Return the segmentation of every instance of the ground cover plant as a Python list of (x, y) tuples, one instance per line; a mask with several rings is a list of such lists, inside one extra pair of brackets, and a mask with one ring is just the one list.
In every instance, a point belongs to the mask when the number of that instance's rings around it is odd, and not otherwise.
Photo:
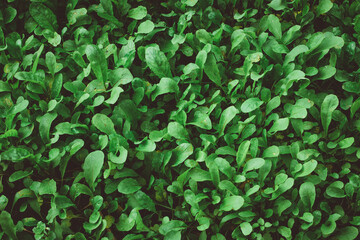
[(160, 1), (128, 0), (74, 0), (64, 1), (42, 0), (3, 0), (0, 4), (0, 178), (0, 239), (122, 239), (126, 240), (145, 239), (209, 239), (213, 240), (238, 239), (327, 239), (346, 240), (359, 239), (360, 215), (360, 95), (360, 1), (316, 0), (178, 0)]

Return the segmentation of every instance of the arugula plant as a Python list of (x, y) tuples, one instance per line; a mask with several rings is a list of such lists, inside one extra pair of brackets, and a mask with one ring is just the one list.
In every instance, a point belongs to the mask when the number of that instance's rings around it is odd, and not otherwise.
[(0, 237), (4, 239), (202, 239), (358, 239), (360, 223), (360, 151), (358, 139), (360, 134), (360, 57), (360, 1), (343, 1), (319, 0), (311, 1), (261, 0), (249, 1), (227, 0), (174, 0), (154, 2), (139, 0), (61, 1), (39, 0), (7, 0), (0, 3), (0, 146)]

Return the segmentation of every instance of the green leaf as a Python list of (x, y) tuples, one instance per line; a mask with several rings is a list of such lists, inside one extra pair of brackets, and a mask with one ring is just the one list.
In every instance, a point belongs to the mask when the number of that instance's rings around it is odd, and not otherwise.
[(331, 10), (331, 9), (333, 6), (333, 2), (330, 0), (320, 0), (319, 3), (319, 4), (316, 9), (317, 15), (325, 14), (326, 13)]
[(241, 230), (244, 235), (245, 236), (246, 236), (250, 235), (253, 230), (252, 225), (248, 222), (242, 222), (240, 225)]
[(284, 131), (288, 128), (289, 124), (289, 119), (287, 118), (282, 118), (275, 120), (275, 121), (272, 126), (269, 130), (270, 135), (271, 134), (274, 134), (279, 131)]
[(47, 7), (44, 4), (40, 3), (31, 3), (29, 9), (30, 14), (35, 21), (43, 28), (53, 30), (51, 31), (56, 31), (57, 27), (57, 22), (56, 15)]
[(87, 155), (88, 156), (85, 158), (84, 165), (83, 165), (85, 180), (94, 191), (94, 184), (96, 180), (100, 173), (104, 163), (104, 154), (102, 151), (96, 150), (98, 151), (94, 151)]
[(5, 233), (10, 239), (14, 239), (14, 240), (18, 239), (16, 235), (16, 228), (14, 224), (12, 219), (11, 214), (6, 211), (2, 211), (0, 215), (0, 225), (2, 229)]
[(48, 66), (49, 71), (53, 77), (55, 75), (56, 65), (56, 59), (55, 55), (51, 52), (47, 52), (46, 55), (45, 60), (47, 68)]
[(248, 113), (253, 111), (259, 108), (263, 103), (259, 98), (250, 98), (248, 99), (242, 103), (241, 107), (241, 111), (244, 113)]
[(47, 179), (47, 180), (42, 181), (39, 188), (39, 194), (41, 195), (48, 194), (52, 194), (52, 195), (56, 194), (57, 186), (56, 188), (56, 183), (52, 178), (51, 180)]
[(19, 170), (21, 171), (17, 171), (11, 174), (8, 180), (10, 181), (8, 182), (14, 182), (18, 180), (22, 179), (32, 174), (34, 172), (32, 171), (23, 171)]
[(238, 150), (236, 154), (236, 160), (238, 167), (241, 167), (242, 165), (245, 161), (247, 154), (249, 150), (250, 145), (250, 141), (248, 140), (244, 141), (239, 145), (239, 146)]
[(138, 7), (131, 9), (128, 13), (128, 17), (136, 20), (140, 20), (146, 17), (147, 13), (147, 11), (146, 7), (142, 6), (138, 6)]
[(169, 135), (177, 139), (184, 139), (188, 138), (188, 133), (184, 127), (180, 124), (177, 122), (170, 122), (167, 127)]
[(332, 66), (328, 65), (329, 66), (326, 66), (319, 68), (319, 72), (318, 72), (317, 76), (315, 76), (314, 80), (323, 80), (328, 79), (332, 77), (336, 74), (336, 68)]
[(212, 128), (212, 123), (210, 118), (207, 114), (202, 111), (199, 111), (199, 110), (194, 113), (194, 117), (192, 121), (193, 122), (188, 123), (188, 124), (197, 126), (198, 127), (207, 130), (211, 130)]
[(151, 140), (145, 139), (145, 140), (140, 143), (140, 144), (136, 149), (137, 151), (144, 152), (151, 152), (155, 151), (156, 147), (156, 146), (155, 142)]
[(97, 45), (93, 45), (91, 44), (86, 46), (85, 51), (87, 57), (90, 62), (91, 66), (91, 68), (93, 71), (95, 75), (98, 80), (104, 83), (108, 80), (108, 68), (107, 61), (105, 57), (104, 53)]
[(170, 65), (165, 55), (162, 51), (160, 51), (158, 47), (147, 47), (145, 51), (145, 59), (147, 64), (151, 70), (156, 75), (160, 78), (167, 77), (171, 78), (172, 76)]
[(222, 135), (223, 135), (226, 125), (231, 122), (234, 117), (239, 113), (239, 110), (234, 107), (235, 106), (231, 106), (227, 108), (222, 112), (219, 123), (219, 134)]
[(41, 117), (40, 120), (39, 129), (39, 133), (41, 138), (44, 143), (48, 143), (50, 141), (50, 137), (49, 137), (51, 125), (57, 116), (57, 114), (55, 113), (47, 113)]
[(188, 157), (192, 155), (194, 150), (193, 146), (189, 143), (183, 143), (178, 146), (172, 151), (172, 156), (175, 162), (174, 163), (172, 166), (177, 166), (185, 161)]
[(328, 133), (328, 129), (330, 125), (332, 118), (332, 114), (339, 104), (339, 101), (336, 95), (332, 94), (326, 96), (321, 106), (321, 120), (326, 136)]
[(95, 114), (92, 119), (92, 124), (98, 129), (102, 132), (103, 132), (109, 135), (115, 133), (115, 131), (114, 124), (110, 118), (103, 114), (97, 113), (99, 114)]
[(213, 81), (216, 85), (220, 86), (222, 85), (221, 80), (222, 78), (220, 74), (214, 54), (211, 53), (207, 55), (207, 58), (204, 67), (204, 71), (211, 81)]
[(359, 229), (353, 226), (347, 226), (339, 229), (338, 228), (338, 232), (336, 233), (334, 237), (335, 239), (344, 240), (352, 240), (356, 239), (359, 234)]
[(266, 115), (267, 115), (273, 110), (280, 106), (281, 102), (281, 100), (279, 96), (276, 96), (270, 100), (267, 104), (266, 109)]
[(303, 164), (302, 169), (301, 171), (296, 174), (296, 178), (300, 177), (304, 177), (310, 175), (316, 168), (318, 164), (319, 163), (315, 160), (311, 160)]
[(12, 147), (7, 150), (1, 153), (1, 160), (6, 160), (14, 162), (18, 162), (31, 156), (31, 154), (28, 150), (23, 148), (18, 148)]
[(301, 185), (299, 191), (300, 198), (304, 205), (310, 207), (310, 210), (314, 204), (316, 197), (316, 193), (314, 184), (311, 182), (306, 182), (302, 184)]
[(152, 212), (156, 212), (155, 204), (151, 198), (148, 195), (141, 191), (138, 191), (132, 195), (131, 196), (128, 201), (129, 205), (140, 210), (143, 209), (145, 209)]
[(117, 87), (119, 85), (124, 85), (132, 82), (134, 77), (133, 76), (129, 69), (125, 68), (117, 68), (117, 69), (109, 71), (109, 79), (111, 83), (114, 87)]
[(282, 3), (284, 2), (281, 0), (272, 0), (271, 3), (270, 3), (267, 5), (277, 11), (280, 11), (286, 8), (286, 3)]
[(246, 163), (244, 167), (244, 172), (246, 172), (258, 169), (262, 167), (265, 163), (265, 160), (262, 158), (253, 158), (246, 162)]
[(221, 211), (229, 211), (233, 210), (236, 211), (240, 209), (243, 206), (244, 202), (244, 198), (240, 196), (229, 196), (224, 198), (221, 205), (219, 209)]
[(153, 92), (152, 94), (152, 98), (153, 102), (159, 95), (162, 95), (168, 93), (178, 93), (179, 91), (178, 83), (174, 80), (170, 78), (161, 78), (160, 82), (157, 85), (156, 83), (156, 88)]
[(147, 34), (154, 30), (155, 26), (153, 22), (149, 20), (147, 20), (143, 22), (139, 25), (138, 30), (137, 34), (138, 33), (143, 34)]
[(277, 39), (281, 39), (282, 35), (281, 24), (279, 20), (275, 15), (271, 14), (268, 17), (268, 22), (269, 30)]
[(351, 147), (355, 140), (354, 137), (349, 137), (347, 138), (346, 138), (340, 141), (338, 144), (341, 149), (345, 149)]
[(141, 187), (138, 182), (134, 179), (130, 178), (126, 178), (120, 182), (118, 186), (118, 190), (120, 193), (127, 194), (131, 194), (136, 192), (141, 189)]

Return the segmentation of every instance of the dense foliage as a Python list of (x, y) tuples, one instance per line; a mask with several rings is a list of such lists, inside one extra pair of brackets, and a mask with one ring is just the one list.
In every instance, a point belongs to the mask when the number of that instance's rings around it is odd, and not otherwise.
[(0, 62), (1, 68), (0, 95), (0, 226), (2, 239), (163, 239), (170, 240), (191, 239), (210, 240), (241, 239), (335, 239), (346, 240), (359, 239), (360, 215), (360, 96), (360, 1), (302, 0), (178, 0), (160, 1), (128, 0), (27, 0), (3, 0), (0, 4)]

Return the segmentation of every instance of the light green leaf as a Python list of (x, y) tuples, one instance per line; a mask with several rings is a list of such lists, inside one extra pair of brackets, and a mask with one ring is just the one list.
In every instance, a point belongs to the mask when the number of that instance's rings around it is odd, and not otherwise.
[(240, 209), (243, 206), (244, 202), (244, 198), (240, 196), (228, 196), (230, 197), (225, 197), (223, 200), (219, 210), (222, 211), (229, 211), (233, 210), (236, 211)]
[(161, 51), (156, 47), (148, 47), (145, 51), (145, 59), (147, 64), (151, 70), (156, 75), (160, 78), (167, 77), (172, 77), (172, 75), (169, 62), (164, 53)]
[(281, 24), (277, 16), (270, 14), (268, 17), (268, 22), (269, 30), (277, 39), (281, 39), (282, 35)]
[(147, 11), (146, 7), (142, 6), (138, 6), (138, 7), (131, 9), (128, 13), (128, 17), (136, 20), (140, 20), (146, 17), (147, 13)]
[(269, 130), (270, 135), (271, 134), (274, 134), (279, 131), (283, 131), (287, 129), (289, 125), (289, 119), (287, 118), (282, 118), (275, 120), (274, 124), (272, 126)]
[(105, 103), (110, 104), (115, 104), (119, 98), (120, 94), (121, 93), (125, 91), (120, 87), (114, 87), (111, 92), (111, 94), (110, 98), (105, 101)]
[(170, 78), (161, 78), (160, 82), (156, 85), (156, 89), (155, 89), (152, 94), (152, 98), (153, 102), (159, 95), (162, 95), (168, 93), (177, 93), (179, 92), (179, 88), (178, 84), (174, 79)]
[(240, 225), (241, 230), (244, 235), (245, 236), (246, 236), (250, 235), (253, 230), (252, 225), (248, 222), (242, 222)]
[(136, 149), (137, 151), (144, 152), (151, 152), (155, 151), (156, 147), (156, 146), (155, 142), (151, 140), (145, 139), (145, 140), (140, 143), (140, 144)]
[(241, 111), (244, 113), (248, 113), (253, 111), (259, 108), (263, 103), (259, 98), (250, 98), (248, 99), (242, 103), (241, 107)]
[(85, 159), (84, 165), (83, 165), (85, 180), (94, 191), (94, 184), (96, 180), (100, 173), (104, 163), (104, 154), (102, 151), (96, 150), (98, 151), (91, 152)]
[(226, 125), (231, 122), (231, 121), (239, 112), (240, 111), (233, 106), (231, 106), (227, 108), (222, 112), (219, 123), (219, 131), (220, 135), (223, 135)]
[(311, 210), (316, 198), (316, 193), (314, 184), (311, 182), (306, 182), (302, 184), (301, 185), (299, 191), (300, 198), (304, 205), (310, 207)]
[(281, 102), (281, 100), (279, 96), (276, 96), (270, 100), (267, 104), (266, 109), (266, 115), (267, 115), (273, 110), (280, 106)]
[(154, 30), (155, 26), (153, 22), (149, 20), (147, 20), (143, 22), (139, 25), (138, 30), (137, 34), (138, 33), (143, 34), (147, 34)]
[(326, 13), (331, 10), (331, 9), (333, 6), (333, 2), (330, 0), (320, 0), (319, 3), (319, 4), (316, 9), (317, 15), (325, 14)]
[(258, 169), (262, 167), (265, 163), (265, 160), (262, 158), (253, 158), (246, 162), (246, 163), (244, 167), (244, 172), (246, 172)]
[(194, 125), (200, 128), (207, 130), (211, 130), (212, 128), (212, 123), (210, 117), (205, 113), (201, 111), (196, 111), (194, 114), (194, 116), (193, 121), (188, 124), (193, 125)]
[(48, 143), (50, 141), (50, 137), (49, 137), (51, 125), (57, 116), (57, 114), (55, 113), (47, 113), (41, 117), (40, 120), (39, 129), (39, 133), (41, 138), (44, 143)]
[(103, 132), (109, 135), (116, 132), (115, 131), (114, 124), (110, 118), (103, 114), (97, 113), (99, 114), (95, 114), (92, 119), (92, 124), (98, 129), (102, 132)]
[(345, 149), (351, 147), (351, 146), (354, 142), (355, 141), (354, 137), (350, 137), (346, 138), (342, 140), (338, 143), (340, 148), (343, 149)]
[(141, 187), (138, 182), (134, 179), (130, 178), (126, 178), (120, 182), (118, 186), (118, 190), (120, 193), (127, 194), (131, 194), (136, 192), (141, 189)]
[(108, 77), (108, 72), (107, 74), (108, 68), (107, 61), (105, 57), (104, 52), (96, 45), (91, 44), (86, 46), (85, 52), (87, 57), (90, 62), (91, 66), (91, 68), (93, 71), (98, 80), (104, 83), (107, 81)]
[(219, 68), (218, 68), (216, 60), (214, 54), (211, 53), (207, 55), (207, 58), (204, 67), (204, 71), (211, 81), (213, 81), (216, 85), (220, 86), (222, 85), (221, 80), (222, 79), (220, 75)]
[(188, 138), (188, 133), (184, 127), (180, 124), (177, 122), (170, 122), (167, 127), (169, 135), (177, 139), (184, 139)]
[(182, 143), (173, 150), (172, 153), (175, 163), (171, 166), (177, 166), (185, 161), (187, 158), (193, 154), (194, 148), (190, 143)]
[(321, 106), (321, 120), (326, 136), (328, 133), (328, 129), (330, 125), (332, 118), (332, 114), (339, 104), (339, 101), (336, 95), (332, 94), (326, 96)]
[(247, 140), (240, 143), (238, 150), (236, 154), (236, 161), (238, 165), (238, 167), (241, 167), (245, 160), (250, 146), (250, 142), (251, 141)]

